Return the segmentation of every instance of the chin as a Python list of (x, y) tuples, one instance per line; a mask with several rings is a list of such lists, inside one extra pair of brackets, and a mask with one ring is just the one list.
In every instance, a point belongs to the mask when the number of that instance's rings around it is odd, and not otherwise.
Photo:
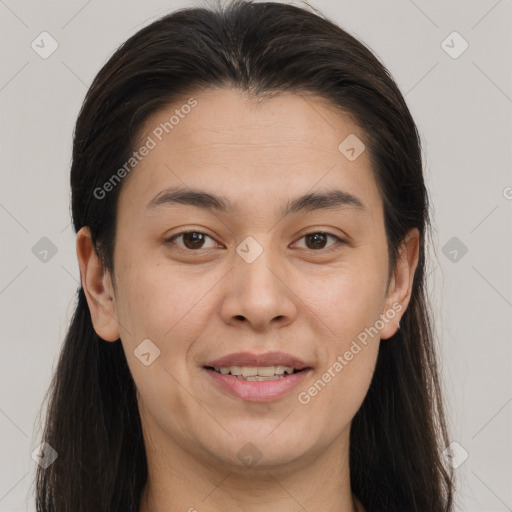
[(272, 429), (265, 429), (249, 435), (247, 433), (235, 435), (232, 430), (233, 438), (227, 442), (218, 442), (213, 447), (209, 438), (210, 446), (207, 448), (211, 456), (231, 470), (235, 468), (265, 469), (267, 470), (293, 463), (306, 455), (308, 449), (304, 445), (304, 440), (308, 437), (290, 435), (289, 432), (283, 432), (279, 435), (272, 433)]

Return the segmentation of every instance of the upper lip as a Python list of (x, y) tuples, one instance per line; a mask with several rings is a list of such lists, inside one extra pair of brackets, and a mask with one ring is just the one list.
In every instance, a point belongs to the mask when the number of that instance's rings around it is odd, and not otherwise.
[(280, 352), (269, 352), (262, 354), (258, 354), (247, 352), (240, 352), (227, 355), (213, 361), (208, 362), (205, 366), (217, 368), (235, 366), (242, 366), (259, 367), (283, 365), (284, 366), (292, 367), (297, 370), (301, 370), (309, 367), (305, 362), (296, 357), (286, 353)]

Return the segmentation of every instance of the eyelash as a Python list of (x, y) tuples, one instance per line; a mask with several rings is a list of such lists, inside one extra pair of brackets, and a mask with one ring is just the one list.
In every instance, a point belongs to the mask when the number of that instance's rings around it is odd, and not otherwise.
[[(347, 242), (339, 237), (333, 234), (328, 232), (318, 231), (314, 231), (305, 234), (298, 240), (301, 240), (308, 235), (321, 234), (336, 239), (337, 243), (330, 247), (325, 249), (317, 249), (319, 250), (310, 249), (310, 251), (319, 253), (324, 251), (324, 253), (333, 251), (337, 249), (340, 244), (346, 244)], [(204, 235), (214, 240), (211, 236), (206, 233), (196, 230), (186, 230), (188, 231), (183, 231), (174, 235), (165, 241), (166, 244), (173, 244), (175, 239), (185, 234), (196, 233)], [(188, 252), (198, 252), (204, 249), (202, 248), (196, 250), (178, 246), (179, 249)]]

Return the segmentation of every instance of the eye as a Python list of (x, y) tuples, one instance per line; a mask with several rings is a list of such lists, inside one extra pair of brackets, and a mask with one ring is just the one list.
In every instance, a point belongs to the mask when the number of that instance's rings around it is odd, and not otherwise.
[(175, 240), (183, 236), (183, 245), (176, 244), (182, 249), (187, 250), (193, 250), (204, 249), (204, 242), (207, 238), (211, 239), (214, 243), (213, 247), (215, 247), (215, 240), (207, 234), (197, 231), (186, 231), (174, 235), (170, 238), (166, 240), (166, 243), (174, 243), (174, 239)]
[[(304, 239), (306, 244), (306, 249), (311, 249), (315, 251), (325, 249), (325, 243), (329, 237), (340, 243), (344, 243), (344, 240), (335, 235), (329, 233), (321, 232), (313, 232), (307, 234), (303, 236), (300, 240)], [(330, 246), (326, 251), (330, 251), (335, 250), (335, 247)], [(332, 245), (338, 245), (337, 243)]]

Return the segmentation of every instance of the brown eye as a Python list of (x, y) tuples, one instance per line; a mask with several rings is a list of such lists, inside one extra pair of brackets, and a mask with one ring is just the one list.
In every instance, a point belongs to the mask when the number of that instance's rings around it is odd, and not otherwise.
[(312, 234), (305, 235), (306, 245), (308, 248), (317, 249), (323, 249), (327, 241), (327, 237), (325, 233), (316, 233)]
[(189, 231), (180, 233), (179, 233), (171, 237), (167, 242), (170, 243), (174, 243), (174, 239), (175, 240), (182, 237), (183, 241), (183, 245), (177, 244), (179, 248), (191, 250), (196, 250), (205, 248), (204, 243), (207, 238), (213, 240), (210, 236), (204, 233), (196, 231)]
[[(326, 249), (326, 244), (329, 237), (335, 240), (340, 243), (344, 241), (335, 235), (329, 233), (319, 232), (315, 232), (304, 235), (301, 240), (303, 239), (305, 240), (306, 248), (316, 251)], [(331, 246), (337, 244), (331, 244), (326, 250), (330, 250)]]
[(196, 232), (189, 232), (183, 234), (183, 241), (185, 246), (190, 249), (198, 249), (203, 247), (204, 241), (204, 234)]

